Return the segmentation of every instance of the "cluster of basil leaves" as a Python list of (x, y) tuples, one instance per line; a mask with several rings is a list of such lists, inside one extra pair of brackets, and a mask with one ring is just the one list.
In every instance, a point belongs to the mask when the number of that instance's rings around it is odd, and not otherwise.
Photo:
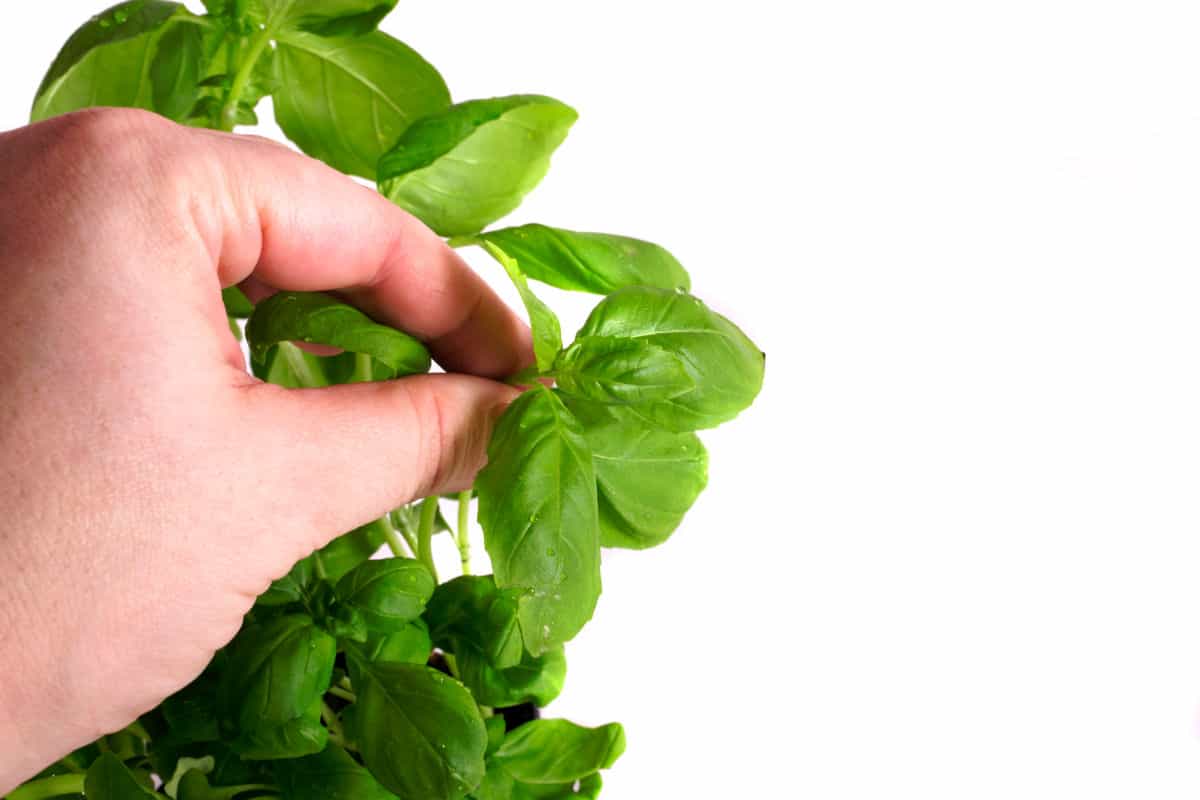
[[(636, 239), (531, 224), (487, 231), (540, 181), (577, 115), (569, 106), (545, 96), (521, 95), (454, 103), (439, 73), (409, 47), (375, 28), (397, 0), (205, 0), (208, 15), (195, 15), (175, 2), (132, 0), (96, 16), (70, 38), (48, 71), (33, 105), (33, 120), (96, 105), (146, 108), (185, 124), (228, 130), (256, 122), (255, 105), (270, 95), (279, 126), (301, 150), (349, 174), (378, 181), (379, 191), (457, 246), (481, 246), (502, 265), (523, 298), (533, 330), (536, 366), (512, 381), (527, 388), (499, 420), (475, 492), (493, 575), (470, 575), (465, 530), (471, 493), (457, 496), (464, 575), (439, 584), (431, 553), (434, 536), (450, 529), (433, 497), (342, 536), (299, 563), (259, 598), (240, 632), (196, 681), (128, 728), (70, 755), (9, 796), (13, 800), (71, 796), (103, 800), (167, 796), (178, 800), (378, 798), (508, 800), (597, 797), (605, 770), (625, 749), (621, 725), (585, 728), (563, 720), (517, 720), (508, 708), (546, 705), (561, 692), (566, 670), (563, 646), (590, 620), (601, 591), (601, 548), (649, 548), (668, 539), (707, 482), (707, 455), (695, 431), (725, 423), (751, 404), (762, 386), (764, 356), (738, 328), (689, 293), (689, 275), (665, 249)], [(325, 294), (284, 292), (254, 306), (233, 287), (224, 294), (234, 333), (243, 318), (255, 375), (288, 388), (387, 380), (428, 371), (431, 356), (420, 342)], [(528, 281), (604, 296), (570, 344), (565, 345), (557, 316), (531, 291)], [(331, 344), (343, 354), (316, 357), (293, 342)], [(386, 544), (395, 557), (371, 558)]]

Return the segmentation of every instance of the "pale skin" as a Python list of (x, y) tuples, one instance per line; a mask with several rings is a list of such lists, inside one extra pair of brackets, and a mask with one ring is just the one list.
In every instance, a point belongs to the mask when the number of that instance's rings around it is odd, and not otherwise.
[[(232, 638), (255, 597), (298, 560), (334, 537), (417, 497), (467, 488), (483, 462), (492, 423), (515, 392), (498, 381), (532, 362), (528, 329), (439, 238), (403, 211), (337, 172), (267, 140), (188, 129), (139, 111), (100, 108), (0, 134), (0, 394), (0, 729), (0, 796), (67, 753), (107, 733), (121, 729), (197, 676), (215, 652)], [(236, 283), (260, 296), (274, 289), (335, 291), (377, 318), (421, 338), (449, 374), (312, 390), (285, 390), (248, 376), (225, 317), (218, 290)]]

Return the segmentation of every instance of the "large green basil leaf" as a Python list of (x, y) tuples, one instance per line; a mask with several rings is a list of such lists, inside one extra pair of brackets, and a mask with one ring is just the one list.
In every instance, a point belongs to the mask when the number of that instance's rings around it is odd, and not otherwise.
[(428, 570), (421, 562), (406, 558), (391, 558), (368, 561), (354, 568), (337, 582), (336, 593), (342, 603), (360, 612), (369, 629), (381, 632), (397, 632), (419, 617), (434, 591), (435, 582)]
[(159, 798), (159, 795), (143, 786), (129, 769), (113, 753), (104, 753), (89, 768), (85, 779), (84, 790), (88, 800), (137, 800), (137, 798)]
[(621, 405), (638, 405), (668, 400), (690, 392), (696, 384), (680, 359), (671, 352), (640, 339), (586, 336), (575, 340), (570, 347), (560, 353), (552, 366), (558, 386), (563, 393), (602, 403)]
[(561, 646), (534, 657), (525, 652), (519, 664), (505, 669), (497, 669), (476, 650), (470, 648), (455, 652), (456, 665), (461, 679), (480, 703), (494, 707), (505, 707), (530, 702), (539, 707), (544, 707), (557, 698), (562, 691), (566, 676), (566, 658)]
[(379, 191), (444, 236), (472, 234), (514, 210), (548, 172), (551, 154), (560, 145), (578, 116), (573, 109), (554, 99), (534, 95), (522, 95), (464, 102), (418, 121), (408, 128), (393, 148), (382, 157), (378, 166)]
[(228, 316), (238, 319), (248, 318), (254, 310), (254, 305), (242, 291), (236, 286), (231, 286), (222, 290), (222, 299)]
[(306, 153), (344, 172), (374, 179), (379, 159), (414, 120), (447, 108), (451, 98), (444, 82), (436, 70), (410, 47), (379, 31), (362, 36), (333, 39), (295, 32), (280, 38), (274, 59), (276, 83), (273, 99), (276, 120), (286, 135)]
[(526, 308), (532, 333), (534, 354), (538, 369), (544, 372), (551, 369), (563, 346), (560, 321), (555, 313), (532, 292), (524, 275), (515, 261), (499, 250), (484, 242), (484, 248), (496, 258), (503, 267), (518, 291)]
[(463, 575), (438, 586), (426, 608), (425, 617), (435, 644), (457, 655), (467, 650), (477, 651), (492, 665), (499, 669), (517, 666), (524, 653), (518, 616), (518, 590), (499, 591), (491, 575), (475, 576)]
[(464, 685), (438, 671), (421, 665), (386, 662), (366, 662), (352, 654), (351, 665), (357, 698), (347, 729), (358, 743), (364, 763), (377, 780), (403, 800), (457, 800), (475, 788), (483, 778), (487, 733), (476, 703)]
[(342, 748), (332, 744), (320, 753), (307, 757), (274, 762), (275, 777), (282, 797), (286, 800), (394, 800), (395, 795), (385, 789), (365, 768), (360, 765)]
[(397, 0), (249, 0), (247, 10), (249, 18), (275, 31), (306, 30), (328, 37), (363, 34), (374, 30), (378, 24), (397, 4)]
[(283, 342), (298, 341), (323, 344), (370, 356), (398, 375), (404, 375), (427, 372), (431, 362), (428, 350), (417, 340), (393, 328), (375, 322), (358, 309), (320, 293), (280, 292), (257, 305), (247, 324), (246, 333), (254, 360), (262, 360), (270, 349)]
[(184, 22), (168, 25), (158, 40), (155, 54), (149, 69), (153, 110), (173, 120), (182, 121), (188, 117), (199, 96), (200, 90), (199, 85), (203, 63), (203, 33), (200, 26)]
[(319, 752), (327, 742), (328, 732), (320, 723), (321, 698), (330, 685), (336, 650), (335, 638), (315, 626), (314, 621), (306, 615), (293, 614), (247, 625), (229, 647), (229, 662), (222, 685), (222, 732), (235, 750), (246, 759), (292, 758)]
[(574, 231), (537, 224), (528, 224), (478, 234), (467, 241), (490, 244), (516, 261), (521, 271), (530, 278), (563, 289), (606, 295), (623, 288), (642, 285), (674, 290), (690, 288), (690, 278), (685, 269), (667, 250), (656, 244), (622, 236)]
[(599, 336), (636, 339), (669, 351), (681, 360), (694, 382), (692, 390), (667, 400), (628, 407), (632, 413), (666, 429), (681, 432), (713, 427), (731, 419), (751, 404), (761, 389), (764, 371), (764, 355), (740, 329), (691, 295), (648, 287), (633, 287), (616, 292), (597, 305), (579, 332), (578, 337)]
[(610, 768), (625, 750), (625, 733), (619, 722), (589, 729), (564, 720), (538, 719), (510, 731), (491, 759), (520, 782), (532, 784), (559, 784), (582, 779), (602, 769)]
[(602, 546), (643, 550), (662, 543), (674, 532), (708, 482), (708, 453), (695, 433), (676, 433), (647, 425), (627, 409), (601, 406), (568, 399), (567, 404), (583, 424), (585, 437), (593, 456), (598, 489), (599, 514)]
[(288, 574), (272, 582), (268, 589), (256, 599), (256, 605), (271, 607), (305, 602), (310, 598), (318, 579), (314, 557), (310, 555), (296, 563)]
[(363, 650), (364, 657), (371, 662), (398, 662), (426, 665), (433, 649), (433, 644), (427, 625), (421, 620), (416, 620), (398, 631), (374, 636), (368, 640)]
[(599, 528), (594, 468), (582, 428), (556, 395), (541, 384), (513, 401), (498, 422), (488, 449), (489, 462), (477, 479), (479, 517), (498, 587), (525, 590), (519, 601), (519, 618), (526, 649), (537, 656), (571, 639), (591, 617), (601, 591)]
[(131, 0), (119, 4), (90, 19), (69, 38), (51, 65), (38, 90), (31, 114), (31, 121), (37, 121), (92, 106), (119, 106), (155, 109), (151, 69), (158, 47), (159, 38), (173, 20), (188, 15), (182, 4), (157, 0)]

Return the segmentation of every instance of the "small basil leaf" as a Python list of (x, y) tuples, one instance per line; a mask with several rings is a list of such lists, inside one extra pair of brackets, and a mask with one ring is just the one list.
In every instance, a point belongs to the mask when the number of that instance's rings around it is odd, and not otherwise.
[(319, 752), (326, 744), (328, 733), (320, 722), (321, 699), (330, 684), (336, 649), (335, 638), (315, 626), (314, 621), (306, 615), (287, 615), (245, 626), (229, 647), (229, 662), (222, 685), (222, 732), (236, 752), (248, 759), (292, 758)]
[(240, 319), (248, 318), (254, 310), (254, 305), (237, 286), (231, 286), (222, 290), (222, 299), (228, 316)]
[(280, 292), (258, 304), (247, 325), (246, 332), (253, 358), (261, 360), (271, 348), (289, 340), (328, 345), (356, 353), (368, 355), (384, 364), (398, 375), (404, 375), (427, 372), (431, 363), (428, 350), (417, 340), (392, 328), (375, 322), (356, 308), (319, 293)]
[(152, 90), (153, 109), (172, 120), (181, 121), (188, 116), (198, 98), (202, 59), (202, 29), (195, 24), (174, 24), (167, 27), (158, 41), (154, 57), (150, 65), (149, 74)]
[(497, 669), (476, 650), (466, 649), (456, 652), (456, 666), (463, 682), (481, 704), (496, 707), (506, 707), (529, 702), (540, 708), (548, 705), (561, 694), (566, 676), (566, 661), (563, 649), (559, 647), (535, 657), (525, 653), (518, 665), (505, 669)]
[(382, 632), (397, 632), (420, 616), (434, 591), (435, 583), (427, 568), (420, 561), (404, 558), (391, 558), (368, 561), (356, 567), (340, 579), (336, 586), (336, 593), (342, 603), (357, 610), (362, 614), (368, 628)]
[(553, 368), (558, 386), (562, 392), (596, 402), (621, 405), (639, 405), (672, 399), (694, 390), (695, 382), (680, 359), (671, 352), (639, 339), (587, 336), (579, 338), (556, 358)]
[(524, 274), (532, 279), (563, 289), (606, 295), (623, 288), (641, 285), (669, 289), (690, 289), (690, 279), (685, 269), (667, 250), (655, 244), (632, 238), (607, 234), (579, 232), (537, 224), (529, 224), (477, 234), (471, 241), (491, 244), (515, 260)]
[(502, 745), (492, 756), (492, 761), (500, 765), (519, 782), (533, 784), (553, 784), (570, 782), (584, 778), (602, 769), (610, 768), (625, 750), (625, 735), (621, 724), (613, 723), (596, 728), (586, 728), (564, 720), (543, 720), (531, 721), (508, 733)]
[(156, 0), (131, 0), (119, 4), (93, 17), (72, 34), (56, 57), (39, 87), (31, 114), (31, 121), (37, 121), (91, 106), (116, 106), (153, 108), (153, 99), (148, 67), (154, 56), (159, 36), (171, 19), (187, 12), (181, 4)]
[(608, 407), (588, 407), (579, 401), (569, 400), (567, 404), (583, 424), (586, 441), (592, 451), (597, 482), (602, 547), (643, 549), (661, 544), (674, 532), (708, 482), (708, 457), (704, 446), (694, 433), (675, 433), (648, 425), (625, 409)]
[(272, 582), (266, 591), (257, 598), (256, 604), (262, 606), (279, 606), (304, 602), (310, 595), (317, 580), (314, 557), (310, 556), (296, 563), (288, 574)]
[(421, 620), (416, 620), (396, 632), (376, 635), (369, 638), (363, 651), (365, 657), (372, 662), (396, 662), (418, 664), (422, 665), (426, 664), (433, 650), (433, 644), (426, 624)]
[(378, 167), (379, 191), (444, 236), (472, 234), (514, 210), (547, 173), (552, 152), (560, 145), (578, 116), (573, 109), (554, 99), (534, 95), (523, 95), (465, 102), (418, 121), (406, 130), (394, 147), (381, 158)]
[(598, 511), (592, 457), (579, 424), (554, 393), (540, 385), (517, 398), (499, 419), (488, 449), (488, 464), (477, 478), (479, 517), (498, 587), (525, 590), (519, 601), (519, 618), (526, 650), (537, 656), (571, 639), (591, 617), (601, 591)]
[(578, 333), (578, 337), (599, 336), (635, 339), (662, 348), (678, 357), (694, 381), (694, 389), (667, 400), (630, 407), (632, 413), (668, 430), (683, 432), (713, 427), (731, 419), (752, 403), (763, 385), (764, 355), (740, 329), (691, 295), (648, 287), (635, 287), (618, 291), (599, 303)]
[(372, 32), (356, 38), (332, 39), (294, 32), (279, 40), (275, 60), (276, 89), (273, 97), (276, 119), (285, 134), (305, 152), (342, 171), (374, 179), (379, 159), (414, 120), (447, 108), (450, 94), (437, 70), (406, 45), (382, 32)]
[(369, 559), (380, 550), (386, 541), (386, 521), (376, 520), (335, 539), (314, 554), (314, 561), (319, 562), (319, 571), (323, 572), (326, 580), (335, 583), (351, 570)]
[(478, 576), (461, 576), (438, 586), (426, 607), (425, 618), (429, 624), (432, 638), (438, 646), (457, 654), (469, 649), (479, 652), (493, 666), (502, 669), (518, 665), (524, 653), (518, 617), (518, 592), (498, 590), (491, 575)]
[(156, 798), (160, 796), (143, 786), (132, 772), (112, 753), (103, 753), (90, 767), (86, 775), (84, 787), (88, 800), (136, 800), (136, 798)]
[(247, 9), (249, 18), (263, 24), (275, 31), (308, 30), (323, 36), (338, 36), (363, 34), (374, 30), (378, 24), (397, 4), (397, 0), (249, 0)]
[(474, 789), (483, 779), (487, 732), (474, 700), (463, 685), (440, 672), (421, 665), (384, 662), (369, 663), (352, 656), (357, 700), (347, 730), (356, 738), (365, 765), (379, 782), (403, 800), (455, 800)]
[(282, 796), (288, 800), (394, 800), (395, 795), (388, 791), (372, 776), (368, 770), (360, 765), (341, 747), (331, 744), (321, 753), (297, 759), (274, 761), (275, 778)]
[[(514, 793), (514, 779), (500, 767), (489, 764), (484, 780), (471, 796), (475, 800), (512, 800)], [(503, 729), (502, 719), (500, 728)]]

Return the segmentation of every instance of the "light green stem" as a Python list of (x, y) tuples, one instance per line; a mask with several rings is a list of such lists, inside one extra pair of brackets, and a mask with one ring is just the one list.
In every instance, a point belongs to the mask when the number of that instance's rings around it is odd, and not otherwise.
[(423, 499), (420, 511), (421, 515), (418, 532), (418, 541), (417, 556), (429, 570), (436, 584), (438, 578), (432, 552), (432, 536), (438, 510), (438, 499), (435, 495)]
[(342, 725), (336, 714), (333, 710), (326, 702), (322, 701), (321, 718), (325, 723), (330, 732), (331, 737), (335, 736), (340, 740), (344, 740), (344, 734)]
[(506, 379), (505, 383), (511, 386), (533, 386), (539, 379), (553, 377), (540, 371), (535, 367), (530, 367), (515, 374)]
[(64, 795), (83, 794), (85, 777), (81, 774), (69, 774), (49, 777), (28, 783), (16, 789), (7, 796), (7, 800), (41, 800), (45, 798), (52, 798)]
[(332, 686), (326, 691), (330, 694), (352, 703), (357, 701), (356, 695), (350, 691), (337, 686)]
[(458, 497), (457, 541), (463, 575), (471, 575), (470, 556), (470, 546), (469, 535), (471, 491), (469, 490), (460, 493)]
[(253, 76), (253, 72), (258, 60), (270, 41), (273, 31), (269, 28), (264, 28), (258, 32), (251, 41), (249, 50), (244, 60), (240, 65), (222, 108), (220, 124), (221, 130), (232, 131), (236, 125), (238, 108), (241, 97)]
[(412, 558), (410, 550), (406, 547), (405, 542), (390, 523), (390, 519), (385, 518), (385, 540), (393, 555), (399, 558)]
[(312, 370), (311, 366), (305, 358), (305, 354), (295, 345), (290, 342), (281, 342), (278, 346), (281, 354), (303, 388), (315, 388), (327, 385), (323, 377)]
[(371, 356), (363, 353), (355, 353), (355, 367), (352, 382), (368, 382), (372, 381), (373, 377), (372, 361)]

